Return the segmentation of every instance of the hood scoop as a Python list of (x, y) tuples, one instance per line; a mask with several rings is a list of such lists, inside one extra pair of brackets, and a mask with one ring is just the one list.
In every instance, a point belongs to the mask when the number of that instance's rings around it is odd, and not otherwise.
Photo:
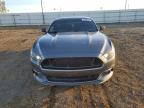
[(57, 48), (88, 48), (86, 47), (91, 46), (92, 40), (92, 36), (90, 35), (87, 34), (89, 33), (59, 33), (57, 34), (53, 37), (52, 38), (51, 42), (52, 40), (52, 45)]

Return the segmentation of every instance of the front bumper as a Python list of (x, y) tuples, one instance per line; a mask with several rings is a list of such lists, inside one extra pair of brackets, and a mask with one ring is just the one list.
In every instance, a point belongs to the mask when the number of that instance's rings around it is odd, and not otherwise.
[(45, 77), (42, 73), (38, 72), (35, 72), (33, 69), (33, 74), (36, 80), (42, 84), (45, 85), (60, 85), (71, 86), (75, 85), (90, 84), (96, 84), (97, 85), (105, 82), (111, 78), (113, 74), (113, 71), (109, 70), (106, 71), (101, 73), (99, 77), (95, 80), (88, 81), (76, 82), (60, 82), (52, 81), (48, 80), (46, 76)]
[[(113, 68), (115, 64), (115, 59), (113, 59), (103, 65), (102, 67), (98, 68), (85, 69), (73, 70), (58, 70), (48, 69), (44, 69), (37, 65), (33, 62), (32, 61), (32, 66), (33, 74), (36, 80), (42, 84), (45, 85), (62, 85), (71, 86), (75, 85), (90, 84), (100, 84), (107, 81), (108, 80), (112, 77), (113, 73)], [(88, 75), (97, 74), (95, 73), (100, 73), (98, 77), (95, 79), (90, 80), (76, 81), (55, 81), (51, 80), (46, 76), (54, 76), (52, 75), (57, 76), (64, 76), (69, 77), (73, 76), (76, 77), (74, 76)]]

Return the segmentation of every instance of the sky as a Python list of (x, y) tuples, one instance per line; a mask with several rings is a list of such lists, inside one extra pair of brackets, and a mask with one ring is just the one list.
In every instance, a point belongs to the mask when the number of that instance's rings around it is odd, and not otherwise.
[[(126, 0), (42, 0), (43, 2), (44, 13), (45, 12), (54, 12), (71, 11), (88, 11), (105, 10), (113, 10), (124, 9), (125, 7), (125, 2)], [(5, 0), (6, 2), (6, 6), (8, 9), (10, 14), (11, 13), (20, 13), (37, 12), (41, 12), (41, 0)], [(144, 0), (127, 0), (127, 5), (127, 9), (144, 9)]]

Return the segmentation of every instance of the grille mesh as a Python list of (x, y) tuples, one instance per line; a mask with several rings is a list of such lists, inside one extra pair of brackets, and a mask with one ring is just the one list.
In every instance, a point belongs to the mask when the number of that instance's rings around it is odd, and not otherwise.
[(101, 67), (103, 63), (99, 58), (91, 57), (74, 57), (70, 58), (54, 58), (44, 59), (41, 64), (42, 68), (47, 69), (66, 69), (70, 70), (75, 69), (83, 69), (92, 68), (96, 68)]
[(96, 80), (100, 74), (101, 73), (97, 73), (93, 75), (88, 75), (86, 76), (87, 75), (83, 76), (75, 77), (77, 76), (71, 77), (67, 77), (53, 76), (47, 76), (48, 80), (58, 82), (80, 82), (87, 81)]

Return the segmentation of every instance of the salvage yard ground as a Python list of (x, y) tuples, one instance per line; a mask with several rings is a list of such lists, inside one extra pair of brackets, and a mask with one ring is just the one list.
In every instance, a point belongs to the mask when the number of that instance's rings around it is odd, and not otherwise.
[(68, 87), (57, 86), (49, 87), (40, 85), (39, 83), (35, 81), (32, 75), (31, 67), (29, 59), (30, 49), (34, 41), (38, 36), (42, 34), (39, 27), (0, 27), (0, 108), (96, 108), (144, 108), (144, 25), (122, 26), (113, 26), (109, 25), (104, 32), (111, 37), (114, 43), (116, 48), (117, 58), (116, 63), (115, 72), (111, 80), (103, 84), (98, 86), (94, 85), (87, 85)]

